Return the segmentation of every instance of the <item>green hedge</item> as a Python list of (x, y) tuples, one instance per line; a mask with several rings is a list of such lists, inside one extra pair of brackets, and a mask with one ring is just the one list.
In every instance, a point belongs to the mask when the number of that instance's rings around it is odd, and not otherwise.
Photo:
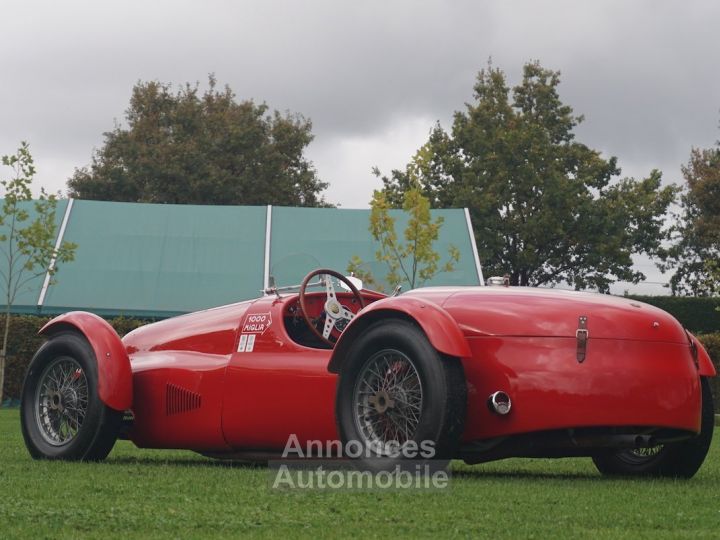
[(720, 297), (689, 297), (667, 296), (643, 296), (631, 295), (626, 297), (656, 306), (670, 313), (688, 329), (694, 333), (711, 333), (720, 332)]
[[(6, 361), (5, 377), (3, 395), (3, 402), (15, 402), (19, 399), (26, 369), (35, 352), (44, 343), (44, 338), (38, 335), (39, 329), (51, 319), (47, 317), (41, 317), (29, 315), (12, 315), (11, 319), (8, 346), (8, 354)], [(121, 337), (136, 327), (138, 327), (151, 321), (120, 317), (108, 320)]]

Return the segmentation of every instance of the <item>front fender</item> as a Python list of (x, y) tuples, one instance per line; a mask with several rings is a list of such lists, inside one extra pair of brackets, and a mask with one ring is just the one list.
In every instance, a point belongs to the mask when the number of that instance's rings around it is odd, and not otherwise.
[(699, 375), (712, 377), (718, 375), (710, 357), (703, 345), (691, 332), (687, 332), (692, 344), (693, 344), (696, 351), (698, 371)]
[(464, 336), (454, 319), (443, 309), (435, 303), (408, 296), (387, 298), (374, 302), (365, 308), (349, 324), (336, 343), (327, 368), (331, 373), (339, 373), (347, 351), (358, 335), (374, 322), (385, 318), (398, 317), (415, 322), (423, 331), (434, 348), (445, 355), (461, 358), (471, 356), (471, 352)]
[(98, 370), (98, 393), (101, 400), (108, 406), (116, 410), (122, 411), (128, 409), (132, 406), (132, 373), (129, 358), (119, 336), (108, 322), (96, 315), (88, 312), (75, 311), (61, 315), (51, 320), (38, 333), (49, 337), (61, 331), (74, 330), (80, 332), (90, 344), (95, 354)]

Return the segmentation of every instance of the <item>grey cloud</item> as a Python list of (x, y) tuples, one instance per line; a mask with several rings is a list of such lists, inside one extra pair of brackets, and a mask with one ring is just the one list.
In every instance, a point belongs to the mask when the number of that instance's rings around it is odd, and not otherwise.
[[(679, 2), (473, 1), (268, 1), (240, 2), (216, 0), (202, 3), (185, 1), (102, 3), (92, 2), (6, 2), (0, 30), (0, 152), (11, 151), (20, 139), (29, 138), (45, 155), (51, 169), (61, 163), (88, 164), (93, 147), (102, 143), (102, 132), (112, 129), (114, 119), (122, 120), (134, 82), (155, 79), (176, 84), (205, 80), (211, 71), (241, 97), (268, 102), (269, 107), (301, 113), (313, 120), (318, 170), (341, 194), (345, 186), (367, 183), (369, 158), (332, 162), (334, 145), (339, 149), (348, 139), (367, 140), (370, 148), (399, 125), (416, 125), (420, 141), (436, 119), (449, 126), (453, 112), (472, 99), (473, 79), (489, 58), (506, 71), (511, 85), (519, 80), (522, 64), (532, 58), (562, 73), (561, 97), (587, 119), (577, 130), (579, 140), (618, 157), (625, 173), (640, 176), (659, 166), (669, 178), (679, 180), (679, 164), (686, 161), (691, 145), (708, 146), (716, 140), (720, 101), (720, 52), (716, 36), (720, 5), (712, 1)], [(377, 159), (390, 164), (392, 147)], [(55, 169), (55, 176), (71, 174), (67, 167)], [(404, 146), (396, 166), (407, 158)], [(418, 126), (418, 119), (428, 119), (427, 126)]]

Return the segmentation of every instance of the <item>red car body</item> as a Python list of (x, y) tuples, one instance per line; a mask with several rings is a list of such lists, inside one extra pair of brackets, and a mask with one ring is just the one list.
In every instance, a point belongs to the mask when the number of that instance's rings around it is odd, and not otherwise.
[[(356, 314), (332, 349), (305, 344), (292, 332), (299, 317), (298, 294), (274, 295), (173, 318), (139, 328), (120, 340), (105, 321), (89, 313), (73, 312), (54, 319), (41, 332), (47, 335), (74, 327), (89, 340), (98, 362), (98, 392), (103, 403), (115, 409), (132, 411), (133, 421), (126, 434), (137, 446), (147, 448), (184, 448), (219, 457), (280, 453), (293, 433), (301, 441), (338, 439), (335, 411), (337, 379), (349, 348), (373, 321), (401, 319), (417, 325), (440, 355), (461, 360), (467, 387), (465, 423), (458, 455), (475, 462), (513, 455), (553, 455), (553, 450), (498, 450), (491, 442), (514, 438), (526, 446), (540, 434), (570, 433), (568, 441), (547, 446), (562, 455), (571, 455), (584, 445), (572, 438), (595, 437), (599, 434), (664, 430), (669, 433), (699, 433), (701, 425), (702, 396), (700, 378), (716, 375), (706, 351), (673, 317), (655, 307), (624, 298), (556, 290), (500, 287), (422, 288), (392, 298), (362, 290), (366, 306), (363, 310), (351, 293), (338, 293), (338, 299)], [(502, 416), (488, 406), (488, 397), (499, 390), (512, 398), (512, 411)], [(322, 313), (324, 294), (309, 294), (311, 317)]]

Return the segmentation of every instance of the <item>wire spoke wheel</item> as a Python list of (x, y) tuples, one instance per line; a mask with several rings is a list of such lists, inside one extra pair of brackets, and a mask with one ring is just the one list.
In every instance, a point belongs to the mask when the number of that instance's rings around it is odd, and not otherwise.
[(368, 359), (361, 371), (354, 388), (353, 399), (356, 426), (366, 445), (379, 455), (388, 456), (398, 452), (403, 445), (414, 438), (421, 416), (423, 404), (423, 392), (421, 380), (416, 367), (408, 356), (398, 350), (386, 349), (376, 353)]
[(104, 459), (112, 449), (120, 431), (123, 411), (113, 409), (104, 403), (100, 396), (98, 367), (94, 350), (85, 336), (76, 331), (62, 331), (54, 334), (40, 347), (29, 364), (23, 385), (20, 414), (22, 432), (26, 447), (33, 458), (75, 461), (98, 461)]
[(421, 463), (442, 469), (456, 456), (464, 426), (467, 389), (461, 362), (457, 359), (443, 356), (434, 348), (421, 328), (407, 320), (381, 317), (354, 335), (350, 345), (343, 353), (336, 396), (336, 416), (340, 439), (347, 449), (353, 447), (361, 450), (360, 455), (351, 455), (353, 466), (361, 470), (394, 472), (399, 468), (411, 471)]
[(621, 462), (631, 467), (645, 466), (649, 464), (661, 454), (664, 448), (664, 445), (658, 445), (651, 447), (637, 448), (621, 450), (616, 452), (616, 459)]
[(49, 363), (41, 374), (37, 385), (34, 403), (35, 415), (38, 431), (46, 442), (53, 446), (63, 446), (74, 440), (83, 424), (88, 410), (89, 396), (88, 380), (82, 367), (79, 362), (69, 356), (60, 356)]

